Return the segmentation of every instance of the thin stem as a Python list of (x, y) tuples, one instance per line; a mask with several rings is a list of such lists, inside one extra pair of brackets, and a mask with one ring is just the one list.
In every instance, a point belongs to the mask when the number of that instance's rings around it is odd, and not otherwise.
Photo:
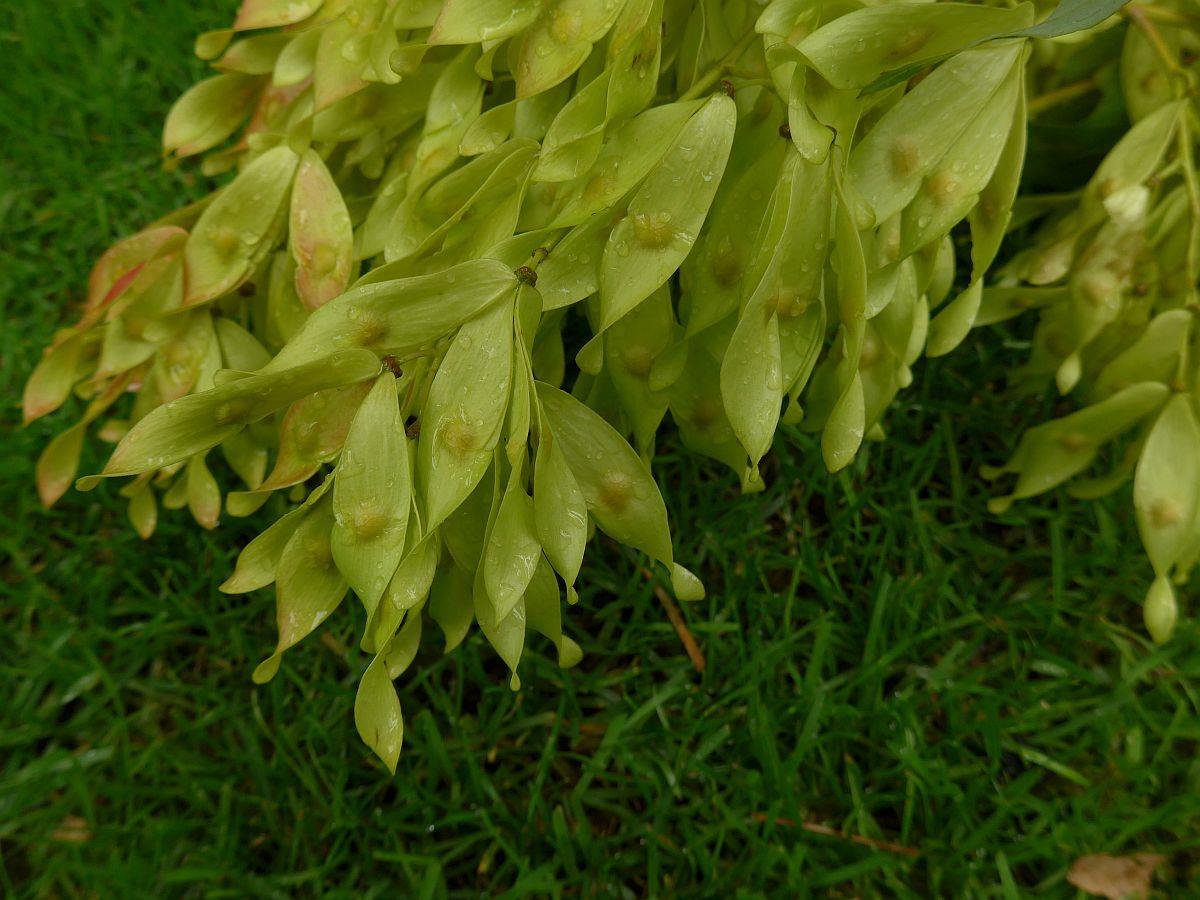
[(1186, 73), (1166, 43), (1162, 35), (1150, 18), (1143, 7), (1135, 4), (1125, 7), (1124, 13), (1143, 33), (1163, 63), (1168, 72), (1176, 76), (1186, 76)]
[(1131, 4), (1130, 9), (1135, 8), (1149, 19), (1175, 24), (1190, 25), (1200, 23), (1200, 17), (1194, 16), (1161, 6), (1143, 3)]
[(1049, 108), (1094, 91), (1097, 87), (1097, 80), (1093, 77), (1055, 89), (1030, 100), (1027, 105), (1028, 115), (1032, 117)]
[(752, 31), (744, 36), (731, 50), (703, 75), (694, 82), (685, 93), (679, 97), (679, 101), (686, 101), (698, 98), (717, 82), (720, 78), (744, 53), (758, 36), (756, 32)]
[(1190, 216), (1188, 243), (1186, 250), (1186, 273), (1188, 288), (1188, 305), (1193, 308), (1200, 308), (1196, 295), (1196, 285), (1200, 264), (1197, 257), (1200, 252), (1200, 182), (1198, 182), (1193, 151), (1193, 137), (1191, 123), (1187, 116), (1182, 115), (1177, 134), (1181, 164), (1189, 202)]
[(566, 235), (570, 229), (564, 228), (556, 234), (552, 236), (544, 243), (536, 248), (533, 252), (531, 256), (532, 261), (528, 267), (535, 272), (539, 266), (549, 255), (556, 246)]

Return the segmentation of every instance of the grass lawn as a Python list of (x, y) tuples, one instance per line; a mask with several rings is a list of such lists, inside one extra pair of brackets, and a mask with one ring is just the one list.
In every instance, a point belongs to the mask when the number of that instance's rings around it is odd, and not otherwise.
[(90, 264), (108, 243), (203, 190), (186, 171), (165, 175), (157, 165), (158, 129), (172, 99), (202, 71), (189, 54), (194, 34), (230, 20), (233, 0), (59, 0), (9, 4), (0, 32), (0, 376), (5, 398), (0, 447), (0, 892), (13, 897), (231, 896), (591, 896), (1074, 897), (1066, 871), (1079, 854), (1154, 851), (1168, 856), (1157, 885), (1171, 897), (1194, 896), (1200, 881), (1200, 628), (1185, 620), (1170, 645), (1157, 650), (1144, 638), (1138, 605), (1149, 576), (1125, 496), (1087, 506), (1054, 496), (998, 518), (986, 514), (977, 465), (1001, 459), (1019, 427), (1045, 413), (987, 378), (1020, 353), (995, 333), (978, 334), (950, 360), (924, 365), (887, 422), (892, 435), (839, 477), (825, 475), (811, 441), (794, 434), (776, 445), (764, 493), (740, 498), (732, 475), (681, 454), (668, 436), (660, 462), (681, 559), (705, 577), (710, 597), (682, 611), (709, 664), (698, 674), (633, 556), (604, 543), (591, 556), (568, 628), (588, 654), (579, 668), (561, 673), (537, 643), (522, 663), (523, 690), (511, 693), (502, 665), (478, 635), (445, 659), (431, 640), (400, 685), (408, 731), (398, 773), (391, 779), (356, 736), (350, 708), (366, 657), (356, 647), (357, 604), (345, 604), (325, 632), (288, 654), (281, 677), (259, 689), (248, 674), (275, 643), (271, 592), (231, 598), (216, 592), (238, 548), (269, 519), (261, 517), (202, 534), (184, 513), (168, 514), (149, 543), (134, 536), (112, 485), (41, 511), (32, 484), (35, 455), (70, 413), (19, 429), (20, 387), (52, 330), (73, 318)]

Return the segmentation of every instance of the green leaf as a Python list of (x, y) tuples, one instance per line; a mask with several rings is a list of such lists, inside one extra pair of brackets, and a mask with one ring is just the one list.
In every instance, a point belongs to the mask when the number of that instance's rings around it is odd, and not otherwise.
[(279, 430), (279, 443), (274, 466), (269, 477), (254, 488), (256, 492), (265, 493), (299, 484), (316, 473), (321, 463), (332, 460), (343, 446), (352, 420), (359, 406), (372, 386), (371, 382), (363, 381), (347, 387), (320, 391), (293, 402), (284, 415)]
[(243, 74), (228, 73), (216, 76), (197, 83), (181, 96), (172, 108), (166, 120), (163, 137), (164, 152), (182, 157), (198, 154), (210, 149), (230, 137), (250, 115), (254, 101), (262, 85), (262, 79)]
[(422, 137), (415, 151), (413, 164), (409, 176), (409, 191), (417, 191), (455, 163), (462, 138), (480, 111), (484, 85), (474, 69), (479, 53), (475, 46), (467, 46), (440, 73), (432, 89), (426, 113)]
[(422, 631), (422, 621), (421, 610), (419, 607), (411, 610), (405, 618), (403, 626), (387, 643), (383, 651), (387, 664), (388, 675), (394, 680), (404, 673), (414, 661), (419, 648)]
[(1166, 576), (1158, 575), (1152, 584), (1144, 601), (1143, 616), (1147, 631), (1156, 644), (1165, 643), (1173, 633), (1178, 613), (1174, 588)]
[(566, 583), (569, 597), (574, 597), (574, 583), (578, 576), (587, 540), (587, 508), (585, 499), (565, 456), (551, 433), (545, 431), (538, 447), (534, 473), (534, 522), (538, 540), (547, 558)]
[(472, 577), (455, 564), (451, 564), (438, 570), (431, 589), (429, 610), (432, 617), (442, 630), (445, 638), (445, 653), (449, 653), (459, 645), (467, 634), (474, 617)]
[(988, 507), (1000, 513), (1014, 500), (1033, 496), (1051, 489), (1087, 468), (1094, 459), (1100, 446), (1125, 432), (1162, 407), (1169, 397), (1170, 390), (1162, 384), (1145, 382), (1132, 385), (1104, 400), (1069, 415), (1031, 428), (1023, 435), (1011, 459), (1000, 469), (983, 469), (984, 477), (993, 478), (1008, 471), (1019, 475), (1011, 496), (993, 499)]
[(782, 363), (780, 350), (779, 317), (774, 294), (768, 291), (757, 291), (743, 310), (722, 361), (720, 372), (721, 393), (733, 431), (749, 456), (750, 468), (756, 470), (759, 462), (769, 449), (777, 427), (783, 391)]
[(554, 440), (559, 446), (578, 484), (589, 511), (601, 530), (620, 542), (639, 550), (670, 567), (673, 557), (665, 505), (650, 471), (622, 436), (596, 413), (570, 395), (539, 382), (538, 399)]
[(502, 620), (512, 611), (524, 594), (541, 557), (541, 549), (537, 534), (533, 501), (524, 490), (520, 469), (514, 468), (491, 530), (483, 560), (484, 583), (494, 609), (493, 620)]
[(510, 688), (515, 691), (519, 689), (521, 683), (516, 671), (523, 650), (526, 627), (525, 605), (523, 597), (519, 598), (512, 610), (504, 618), (497, 620), (491, 601), (482, 587), (477, 583), (473, 593), (475, 617), (484, 636), (511, 671)]
[(550, 252), (538, 269), (538, 287), (543, 299), (543, 309), (549, 311), (569, 306), (596, 293), (600, 287), (600, 267), (607, 241), (613, 225), (611, 218), (603, 214), (596, 214), (586, 221), (576, 226)]
[(348, 586), (334, 564), (329, 542), (329, 535), (333, 520), (331, 503), (319, 501), (310, 509), (288, 541), (280, 557), (276, 581), (276, 597), (278, 640), (275, 652), (256, 668), (253, 674), (254, 681), (261, 684), (272, 679), (278, 670), (282, 654), (316, 629), (340, 605)]
[[(324, 26), (317, 44), (313, 74), (313, 90), (314, 110), (319, 112), (367, 87), (362, 75), (364, 68), (362, 39), (356, 26), (349, 16), (342, 16)], [(370, 28), (369, 12), (359, 9), (358, 26)]]
[(516, 54), (514, 72), (518, 99), (529, 97), (553, 87), (577, 70), (590, 55), (593, 44), (601, 39), (612, 26), (623, 4), (619, 2), (597, 2), (593, 0), (550, 0), (537, 21), (526, 30)]
[(369, 622), (364, 639), (364, 650), (382, 646), (391, 638), (405, 613), (414, 610), (423, 603), (429, 594), (437, 571), (440, 547), (439, 536), (435, 533), (424, 538), (401, 560)]
[(155, 500), (154, 491), (148, 485), (132, 495), (128, 506), (128, 517), (138, 535), (144, 540), (148, 540), (153, 534), (156, 528), (158, 516), (157, 504)]
[[(1122, 8), (1130, 0), (1062, 0), (1047, 18), (1036, 24), (1010, 30), (1002, 30), (969, 40), (965, 34), (952, 34), (949, 48), (941, 53), (929, 53), (917, 61), (884, 73), (862, 89), (862, 95), (875, 93), (904, 82), (927, 68), (938, 64), (953, 54), (988, 41), (1017, 38), (1032, 38), (1049, 39), (1089, 29), (1101, 23)], [(1027, 15), (1028, 5), (1013, 7), (1012, 12)], [(922, 9), (922, 14), (927, 15), (945, 4), (938, 7)]]
[(77, 473), (86, 431), (86, 422), (81, 422), (55, 436), (42, 452), (37, 461), (35, 474), (39, 499), (44, 507), (49, 508), (68, 490)]
[(69, 395), (74, 384), (81, 376), (80, 367), (88, 340), (84, 333), (73, 333), (61, 340), (48, 349), (29, 378), (24, 388), (23, 401), (24, 425), (29, 423), (55, 410), (63, 404)]
[(296, 24), (312, 16), (323, 5), (323, 0), (243, 0), (238, 12), (234, 27), (237, 31), (277, 27)]
[[(974, 209), (997, 167), (1008, 143), (1018, 131), (1022, 141), (1025, 130), (1024, 106), (1018, 106), (1024, 71), (1014, 65), (991, 99), (928, 173), (913, 200), (902, 212), (902, 237), (898, 254), (904, 257), (940, 238)], [(996, 233), (1002, 238), (1006, 219), (1003, 197), (994, 196), (1000, 208), (995, 210), (999, 227)], [(1023, 154), (1023, 144), (1015, 158), (1016, 172), (1011, 174), (1019, 177), (1020, 164)], [(989, 258), (975, 270), (981, 274), (991, 262)], [(1011, 176), (1010, 183), (1014, 192), (1017, 178)]]
[(558, 193), (560, 207), (550, 227), (573, 226), (587, 221), (591, 216), (617, 206), (620, 200), (641, 182), (666, 153), (687, 121), (701, 105), (699, 101), (667, 104), (647, 110), (613, 131), (587, 170), (577, 178), (562, 186)]
[(513, 303), (498, 303), (461, 327), (434, 377), (421, 417), (421, 428), (417, 460), (417, 476), (425, 503), (425, 529), (433, 530), (464, 501), (479, 482), (492, 461), (492, 452), (499, 440), (509, 397), (513, 356)]
[(443, 338), (468, 319), (479, 314), (503, 298), (513, 294), (518, 283), (512, 271), (496, 260), (480, 259), (465, 262), (439, 273), (364, 284), (355, 287), (316, 310), (297, 333), (266, 367), (266, 371), (279, 371), (340, 348), (363, 347), (383, 354), (405, 355)]
[(1130, 0), (1062, 0), (1047, 18), (1036, 24), (1008, 33), (1005, 37), (1020, 37), (1051, 38), (1085, 30), (1099, 24), (1122, 8)]
[(369, 613), (374, 610), (399, 564), (404, 546), (412, 497), (408, 443), (400, 413), (394, 375), (385, 371), (377, 379), (352, 421), (334, 473), (333, 500), (334, 524), (331, 536), (332, 555), (338, 567)]
[(302, 158), (296, 173), (291, 198), (289, 233), (290, 251), (296, 263), (296, 290), (301, 301), (311, 309), (315, 309), (342, 293), (351, 280), (353, 260), (353, 238), (350, 216), (340, 190), (319, 155), (310, 149)]
[(218, 523), (221, 506), (221, 494), (218, 484), (205, 463), (204, 454), (197, 454), (189, 460), (186, 471), (187, 487), (187, 501), (189, 509), (197, 523), (209, 530), (215, 528)]
[(1141, 450), (1134, 478), (1133, 497), (1139, 532), (1157, 576), (1168, 576), (1187, 548), (1200, 499), (1200, 428), (1191, 397), (1184, 392), (1171, 397), (1157, 417)]
[[(747, 475), (744, 450), (734, 433), (722, 401), (719, 379), (720, 360), (712, 357), (705, 348), (697, 346), (691, 348), (684, 358), (684, 368), (670, 387), (670, 410), (684, 444), (690, 450), (710, 457), (726, 464), (740, 475)], [(743, 483), (743, 490), (752, 489), (758, 486)]]
[(855, 372), (848, 385), (835, 404), (822, 431), (821, 446), (824, 462), (829, 472), (837, 472), (849, 464), (857, 453), (864, 436), (866, 425), (866, 406), (861, 373)]
[(863, 88), (863, 93), (872, 93), (883, 88), (878, 82), (884, 72), (890, 72), (889, 85), (899, 83), (894, 73), (897, 65), (920, 55), (915, 71), (960, 50), (1000, 36), (1032, 20), (1032, 6), (1024, 4), (1008, 9), (949, 2), (921, 3), (898, 2), (855, 10), (834, 19), (806, 37), (798, 46), (799, 51), (822, 77), (837, 89)]
[(1120, 390), (1137, 381), (1155, 381), (1167, 384), (1177, 372), (1181, 356), (1185, 351), (1191, 331), (1194, 314), (1187, 309), (1172, 309), (1159, 314), (1149, 321), (1133, 342), (1108, 362), (1095, 378), (1094, 389), (1098, 395), (1105, 396)]
[(876, 222), (882, 222), (898, 212), (914, 198), (924, 181), (958, 138), (989, 103), (1020, 57), (1022, 45), (1011, 44), (998, 47), (965, 52), (938, 68), (892, 106), (854, 147), (849, 159), (847, 179), (851, 192), (867, 203), (874, 212)]
[(235, 42), (213, 65), (217, 70), (253, 75), (271, 75), (279, 56), (283, 49), (292, 41), (292, 35), (284, 33), (272, 33), (251, 36)]
[(627, 215), (611, 230), (601, 266), (601, 328), (609, 326), (640, 303), (676, 271), (693, 246), (718, 187), (732, 143), (736, 122), (736, 105), (724, 94), (712, 97), (691, 118), (630, 202)]
[(195, 305), (213, 300), (229, 292), (248, 279), (257, 265), (275, 246), (282, 233), (286, 217), (288, 193), (299, 161), (297, 154), (285, 145), (266, 152), (244, 169), (203, 212), (183, 249), (188, 278), (185, 305)]
[(268, 364), (272, 356), (253, 335), (234, 321), (223, 317), (218, 317), (213, 321), (224, 367), (242, 372), (253, 372)]
[(246, 593), (274, 583), (279, 562), (285, 547), (306, 514), (309, 506), (305, 505), (292, 510), (284, 515), (249, 543), (239, 554), (234, 573), (219, 587), (222, 592), (231, 594)]
[(983, 285), (981, 280), (974, 280), (930, 322), (927, 351), (927, 356), (934, 357), (944, 355), (957, 347), (966, 336), (974, 324), (981, 305)]
[(612, 383), (632, 432), (636, 448), (647, 457), (653, 453), (655, 435), (669, 404), (665, 391), (655, 391), (650, 384), (650, 375), (657, 360), (674, 342), (678, 327), (675, 321), (669, 288), (665, 284), (634, 309), (611, 326), (603, 340), (606, 361), (605, 370)]
[(183, 397), (157, 408), (134, 426), (117, 447), (101, 475), (105, 477), (134, 474), (165, 467), (211, 448), (241, 430), (245, 425), (286, 406), (297, 399), (317, 391), (359, 381), (377, 374), (379, 367), (378, 357), (364, 350), (344, 350), (290, 369), (249, 376), (204, 392)]
[(470, 44), (501, 40), (518, 34), (535, 22), (544, 7), (544, 0), (446, 0), (439, 13), (427, 41), (432, 45), (453, 44)]
[(354, 706), (354, 717), (356, 728), (361, 738), (376, 754), (394, 776), (403, 740), (403, 718), (399, 698), (389, 675), (385, 654), (379, 653), (369, 664), (359, 684)]
[(551, 641), (557, 649), (559, 667), (570, 668), (582, 659), (582, 651), (573, 640), (562, 633), (560, 595), (557, 582), (549, 565), (541, 559), (525, 594), (525, 605), (528, 626)]
[(607, 99), (612, 70), (605, 70), (602, 74), (593, 79), (568, 99), (550, 123), (542, 142), (542, 149), (534, 173), (534, 180), (541, 182), (562, 182), (578, 177), (593, 165), (602, 146), (607, 118)]

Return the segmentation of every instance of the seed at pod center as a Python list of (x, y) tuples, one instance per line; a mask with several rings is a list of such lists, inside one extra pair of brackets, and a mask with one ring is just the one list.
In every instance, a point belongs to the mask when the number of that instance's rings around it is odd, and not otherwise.
[(698, 430), (706, 431), (720, 418), (721, 408), (717, 402), (709, 398), (701, 398), (695, 405), (692, 411), (691, 422)]
[(897, 138), (890, 149), (890, 160), (894, 173), (900, 177), (907, 177), (917, 172), (921, 165), (920, 147), (909, 137), (903, 136)]
[(581, 29), (581, 12), (569, 12), (558, 9), (552, 15), (552, 21), (550, 31), (555, 41), (561, 44), (568, 44), (576, 41)]
[(671, 214), (665, 211), (656, 213), (636, 213), (633, 217), (633, 227), (636, 238), (645, 247), (655, 249), (665, 247), (672, 239)]
[(388, 524), (389, 518), (379, 507), (373, 504), (365, 504), (354, 512), (347, 524), (356, 537), (365, 540), (369, 540), (376, 537), (382, 533)]
[(1087, 435), (1080, 432), (1069, 432), (1062, 435), (1059, 439), (1060, 445), (1066, 450), (1073, 452), (1082, 450), (1090, 446), (1091, 442)]
[(226, 226), (214, 228), (209, 235), (213, 247), (221, 256), (230, 256), (238, 249), (240, 242), (238, 233), (234, 228)]
[(627, 473), (619, 471), (609, 471), (602, 476), (600, 488), (600, 500), (602, 505), (615, 512), (621, 512), (628, 506), (633, 496), (633, 481)]
[(1103, 199), (1109, 196), (1118, 190), (1121, 186), (1120, 181), (1114, 177), (1108, 177), (1099, 182), (1097, 186), (1097, 192), (1100, 198)]
[(326, 244), (321, 244), (313, 251), (311, 259), (313, 269), (318, 273), (323, 274), (327, 274), (333, 271), (337, 263), (337, 254), (333, 247)]
[(604, 196), (609, 189), (612, 183), (612, 179), (608, 172), (601, 172), (590, 179), (586, 185), (582, 193), (583, 198), (587, 200), (596, 200)]
[(935, 31), (930, 25), (912, 27), (901, 37), (897, 41), (884, 57), (889, 61), (896, 62), (912, 55), (922, 48), (934, 36)]
[(311, 535), (304, 543), (305, 556), (312, 565), (322, 568), (328, 568), (332, 563), (332, 554), (328, 535)]
[(624, 350), (622, 357), (625, 368), (632, 376), (643, 379), (648, 377), (652, 368), (656, 355), (648, 348), (644, 346), (633, 346)]
[[(796, 293), (781, 289), (776, 295), (773, 311), (782, 319), (791, 319), (796, 318), (803, 314), (808, 306), (808, 301)], [(772, 310), (772, 306), (767, 306), (768, 317)]]
[(1157, 528), (1167, 528), (1179, 524), (1183, 518), (1183, 510), (1178, 502), (1167, 498), (1162, 498), (1155, 502), (1148, 511), (1150, 522)]
[(214, 412), (214, 418), (218, 424), (228, 424), (244, 420), (250, 411), (250, 402), (245, 399), (234, 399), (219, 405)]
[(441, 440), (451, 452), (458, 456), (462, 457), (472, 452), (476, 447), (476, 434), (471, 425), (459, 419), (451, 419), (442, 425), (439, 434)]
[(1109, 271), (1102, 269), (1096, 269), (1081, 274), (1078, 283), (1081, 296), (1092, 305), (1099, 307), (1107, 304), (1120, 293), (1120, 287), (1117, 278)]
[(358, 345), (367, 348), (373, 347), (386, 337), (389, 330), (385, 321), (375, 311), (367, 311), (360, 315), (356, 324)]
[(881, 351), (882, 349), (879, 341), (874, 334), (868, 331), (864, 336), (863, 343), (860, 355), (860, 368), (865, 369), (869, 369), (879, 361), (882, 355)]
[(736, 284), (742, 273), (742, 266), (739, 253), (728, 236), (724, 236), (711, 255), (710, 270), (715, 281), (723, 288), (730, 288)]
[(1047, 348), (1050, 352), (1056, 356), (1065, 358), (1070, 355), (1073, 349), (1071, 344), (1067, 337), (1060, 332), (1056, 331), (1052, 331), (1046, 334), (1045, 340)]
[(959, 197), (962, 191), (961, 181), (951, 170), (943, 168), (934, 173), (926, 182), (926, 190), (930, 197), (938, 204), (943, 206), (948, 205)]

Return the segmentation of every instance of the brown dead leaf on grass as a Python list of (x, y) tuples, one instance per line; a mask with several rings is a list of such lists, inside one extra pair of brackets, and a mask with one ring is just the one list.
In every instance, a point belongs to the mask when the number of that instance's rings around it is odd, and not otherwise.
[(1130, 856), (1111, 856), (1104, 854), (1094, 854), (1081, 857), (1072, 864), (1067, 876), (1068, 883), (1092, 895), (1117, 900), (1127, 900), (1131, 898), (1142, 900), (1148, 896), (1154, 871), (1166, 857), (1150, 853), (1140, 853)]

